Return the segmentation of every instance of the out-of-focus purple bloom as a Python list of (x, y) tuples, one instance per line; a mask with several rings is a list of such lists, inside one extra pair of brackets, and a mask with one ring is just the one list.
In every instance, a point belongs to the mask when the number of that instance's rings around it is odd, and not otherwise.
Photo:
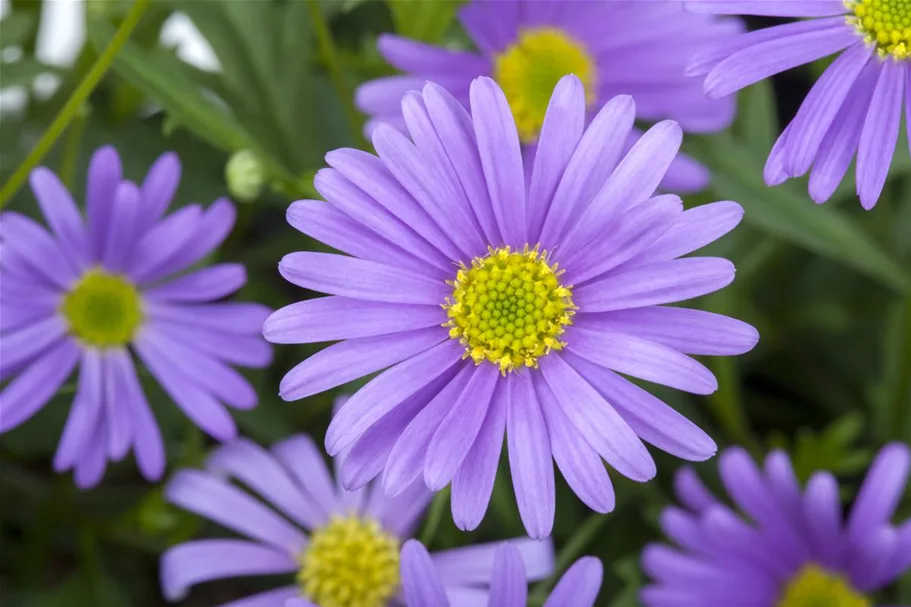
[(85, 220), (59, 178), (46, 168), (35, 169), (29, 177), (33, 193), (52, 232), (18, 212), (0, 214), (2, 257), (0, 261), (0, 381), (11, 379), (0, 394), (0, 434), (28, 420), (48, 402), (78, 367), (74, 401), (53, 463), (57, 471), (74, 469), (76, 485), (89, 488), (101, 480), (108, 462), (123, 459), (132, 448), (140, 470), (149, 481), (161, 478), (166, 464), (160, 432), (142, 390), (133, 360), (134, 352), (187, 416), (213, 437), (224, 441), (235, 437), (235, 424), (223, 405), (247, 409), (256, 405), (256, 393), (232, 365), (259, 367), (269, 364), (272, 348), (258, 335), (269, 310), (260, 304), (212, 303), (238, 290), (247, 281), (243, 266), (226, 263), (191, 271), (227, 237), (236, 218), (232, 203), (220, 199), (205, 210), (195, 203), (166, 216), (181, 175), (176, 154), (166, 153), (154, 163), (140, 187), (122, 178), (120, 157), (112, 147), (101, 148), (93, 155), (88, 172)]
[(898, 138), (904, 109), (911, 144), (911, 18), (911, 4), (903, 0), (687, 0), (687, 9), (702, 14), (743, 14), (796, 18), (801, 20), (740, 35), (718, 47), (698, 53), (688, 63), (687, 74), (705, 78), (705, 92), (714, 99), (724, 98), (744, 87), (784, 71), (840, 52), (811, 90), (797, 114), (773, 147), (764, 171), (766, 183), (775, 185), (810, 172), (809, 193), (818, 204), (831, 198), (856, 155), (857, 192), (864, 209), (871, 209), (877, 202), (885, 184)]
[(692, 469), (681, 469), (676, 478), (676, 494), (683, 507), (667, 507), (660, 517), (661, 527), (677, 547), (659, 544), (646, 547), (642, 559), (643, 568), (656, 582), (641, 593), (641, 600), (646, 607), (676, 607), (682, 605), (721, 607), (748, 605), (755, 607), (797, 607), (808, 605), (847, 607), (872, 607), (871, 595), (911, 569), (911, 520), (896, 527), (890, 521), (907, 486), (911, 453), (905, 444), (894, 443), (884, 447), (870, 468), (849, 514), (844, 521), (838, 482), (829, 472), (819, 471), (812, 475), (805, 489), (801, 488), (785, 452), (772, 452), (761, 471), (743, 449), (735, 448), (721, 454), (719, 468), (722, 482), (740, 514), (710, 493)]
[(624, 157), (624, 143), (636, 117), (633, 98), (620, 96), (605, 104), (586, 130), (585, 90), (577, 78), (567, 75), (554, 90), (527, 183), (517, 131), (504, 94), (490, 78), (478, 78), (471, 87), (471, 116), (446, 89), (431, 83), (403, 100), (412, 140), (387, 124), (377, 128), (372, 139), (379, 156), (351, 149), (331, 151), (314, 184), (327, 201), (297, 201), (287, 211), (290, 224), (301, 231), (351, 256), (304, 252), (287, 255), (278, 267), (285, 278), (298, 286), (331, 294), (291, 305), (274, 313), (265, 324), (265, 336), (275, 343), (337, 342), (293, 368), (282, 381), (280, 394), (293, 401), (385, 369), (343, 405), (329, 427), (325, 445), (332, 456), (352, 446), (341, 471), (345, 486), (356, 489), (382, 472), (385, 491), (396, 496), (420, 477), (434, 491), (452, 483), (452, 513), (459, 528), (475, 529), (488, 506), (505, 434), (520, 513), (531, 537), (547, 537), (554, 520), (554, 461), (580, 499), (600, 513), (614, 509), (614, 493), (602, 459), (631, 480), (646, 481), (657, 471), (643, 440), (682, 458), (701, 461), (715, 454), (715, 442), (691, 422), (619, 373), (704, 395), (718, 389), (714, 374), (688, 355), (731, 355), (746, 352), (758, 342), (757, 331), (745, 323), (716, 314), (665, 305), (704, 295), (729, 285), (736, 271), (727, 259), (683, 257), (729, 232), (741, 219), (742, 209), (734, 202), (719, 202), (684, 211), (679, 196), (654, 194), (681, 144), (681, 127), (669, 120), (650, 129)]
[[(380, 122), (404, 129), (407, 118), (400, 109), (405, 92), (421, 89), (425, 82), (434, 82), (446, 88), (463, 106), (469, 107), (469, 88), (474, 77), (489, 76), (503, 89), (529, 156), (534, 154), (551, 92), (562, 76), (572, 73), (581, 79), (587, 92), (585, 100), (589, 118), (616, 95), (632, 95), (638, 106), (638, 118), (647, 121), (676, 120), (686, 132), (701, 133), (719, 131), (730, 124), (736, 111), (735, 99), (707, 99), (698, 81), (685, 76), (686, 59), (697, 52), (713, 49), (744, 30), (740, 20), (685, 13), (679, 0), (636, 1), (620, 0), (473, 0), (459, 11), (460, 20), (477, 50), (469, 52), (451, 50), (388, 34), (379, 37), (378, 49), (387, 61), (405, 74), (376, 79), (361, 86), (355, 95), (358, 106), (371, 117), (368, 133)], [(709, 181), (708, 169), (682, 154), (673, 161), (661, 186), (668, 191), (684, 192), (701, 190)], [(629, 146), (642, 135), (636, 128), (629, 133)]]
[[(269, 451), (245, 439), (218, 448), (208, 459), (206, 470), (179, 470), (165, 490), (168, 501), (205, 517), (249, 539), (209, 539), (189, 541), (169, 549), (161, 559), (161, 581), (165, 597), (173, 601), (183, 597), (190, 586), (207, 581), (241, 576), (287, 574), (289, 584), (230, 603), (231, 607), (279, 607), (294, 605), (322, 607), (381, 607), (401, 604), (399, 551), (402, 541), (412, 536), (433, 494), (416, 482), (394, 499), (385, 497), (379, 485), (348, 492), (333, 480), (317, 447), (307, 435), (295, 435), (275, 445)], [(451, 605), (467, 607), (486, 602), (497, 544), (481, 544), (434, 553), (431, 560)], [(524, 561), (523, 583), (545, 577), (554, 569), (552, 543), (521, 538), (508, 542)]]
[[(447, 600), (444, 584), (435, 568), (432, 558), (422, 544), (416, 540), (410, 540), (403, 546), (401, 558), (403, 590), (406, 607), (455, 607), (455, 603)], [(499, 546), (494, 557), (489, 602), (488, 607), (526, 607), (528, 596), (525, 569), (521, 556), (514, 546), (504, 543)], [(600, 589), (603, 572), (600, 561), (592, 557), (583, 557), (575, 562), (562, 577), (546, 601), (543, 607), (592, 607)]]

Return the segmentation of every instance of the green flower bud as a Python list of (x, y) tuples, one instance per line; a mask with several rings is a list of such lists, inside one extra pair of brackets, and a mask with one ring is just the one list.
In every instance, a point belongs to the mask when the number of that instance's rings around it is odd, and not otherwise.
[(241, 150), (234, 153), (226, 164), (225, 175), (228, 189), (233, 198), (240, 202), (251, 202), (257, 198), (263, 188), (265, 181), (264, 168), (254, 153), (249, 150)]

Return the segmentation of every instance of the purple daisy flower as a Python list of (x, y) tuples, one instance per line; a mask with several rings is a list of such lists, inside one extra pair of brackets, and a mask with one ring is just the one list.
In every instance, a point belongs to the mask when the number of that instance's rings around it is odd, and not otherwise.
[[(698, 82), (685, 76), (686, 59), (699, 51), (710, 49), (743, 31), (741, 20), (686, 13), (679, 0), (640, 1), (608, 0), (474, 0), (461, 9), (458, 16), (477, 51), (453, 51), (393, 35), (381, 35), (377, 45), (385, 60), (406, 74), (377, 79), (363, 84), (356, 93), (357, 106), (372, 117), (367, 126), (368, 134), (380, 121), (405, 129), (400, 100), (406, 92), (420, 89), (427, 80), (442, 85), (468, 108), (470, 83), (478, 76), (490, 76), (503, 89), (523, 143), (531, 156), (540, 135), (551, 93), (561, 77), (572, 73), (581, 79), (587, 92), (585, 103), (590, 117), (617, 95), (633, 95), (638, 107), (638, 118), (648, 121), (674, 119), (689, 133), (715, 132), (729, 126), (736, 111), (735, 99), (707, 99)], [(661, 186), (669, 191), (697, 191), (708, 185), (709, 171), (690, 157), (679, 155), (671, 165)], [(642, 135), (635, 129), (630, 133), (629, 146)]]
[(613, 510), (614, 494), (602, 458), (623, 475), (641, 482), (653, 478), (656, 465), (642, 441), (689, 460), (705, 460), (717, 451), (714, 442), (695, 425), (617, 372), (703, 395), (718, 389), (713, 373), (687, 354), (733, 355), (750, 350), (759, 340), (756, 330), (740, 321), (702, 311), (663, 306), (716, 291), (734, 280), (734, 266), (724, 258), (679, 258), (724, 235), (740, 221), (743, 210), (734, 202), (720, 202), (685, 211), (678, 196), (653, 194), (681, 145), (681, 128), (669, 120), (650, 129), (624, 158), (623, 147), (636, 115), (633, 98), (621, 96), (607, 103), (585, 129), (585, 89), (575, 76), (566, 76), (557, 85), (546, 116), (527, 188), (517, 131), (505, 95), (491, 78), (477, 78), (470, 90), (472, 116), (444, 88), (432, 83), (404, 97), (403, 106), (412, 140), (388, 125), (378, 126), (372, 139), (380, 157), (352, 149), (331, 151), (314, 184), (327, 201), (297, 201), (288, 210), (291, 226), (351, 256), (299, 251), (283, 258), (279, 272), (293, 284), (331, 295), (294, 304), (275, 312), (264, 325), (265, 336), (276, 344), (339, 341), (299, 364), (282, 379), (280, 395), (294, 401), (384, 369), (341, 407), (327, 431), (326, 446), (332, 456), (352, 446), (341, 472), (346, 487), (358, 488), (382, 472), (385, 491), (396, 496), (421, 477), (432, 491), (452, 483), (452, 512), (459, 528), (475, 529), (487, 510), (505, 431), (513, 480), (522, 518), (531, 537), (547, 537), (554, 521), (554, 461), (583, 502), (601, 513)]
[(883, 448), (869, 470), (848, 517), (844, 522), (838, 483), (829, 472), (817, 471), (802, 491), (787, 455), (779, 451), (769, 454), (761, 471), (744, 450), (735, 447), (722, 454), (719, 465), (720, 477), (733, 503), (745, 514), (741, 515), (711, 494), (691, 468), (677, 472), (675, 491), (684, 508), (669, 507), (661, 515), (661, 528), (679, 546), (651, 545), (643, 551), (642, 566), (656, 583), (642, 591), (641, 600), (646, 607), (732, 607), (801, 607), (812, 605), (839, 607), (873, 607), (871, 595), (911, 569), (911, 520), (896, 528), (889, 522), (907, 485), (911, 452), (906, 445), (894, 443)]
[[(275, 445), (269, 451), (243, 438), (218, 448), (209, 456), (205, 471), (179, 470), (164, 492), (168, 501), (205, 517), (250, 539), (197, 539), (170, 548), (161, 559), (161, 582), (165, 597), (173, 602), (183, 597), (190, 586), (211, 580), (253, 575), (289, 574), (288, 585), (228, 603), (224, 607), (283, 607), (290, 598), (304, 597), (298, 604), (310, 607), (381, 607), (401, 604), (399, 554), (401, 542), (413, 534), (433, 494), (417, 482), (395, 498), (387, 498), (378, 485), (349, 492), (333, 481), (318, 448), (307, 435), (295, 435)], [(468, 607), (486, 602), (496, 544), (482, 544), (435, 553), (432, 558), (452, 605)], [(524, 560), (527, 572), (522, 581), (542, 579), (553, 570), (553, 550), (550, 542), (519, 538), (509, 542)], [(262, 497), (271, 507), (231, 482), (231, 478)]]
[(874, 207), (884, 187), (899, 134), (904, 105), (911, 140), (911, 3), (901, 0), (688, 0), (686, 8), (700, 13), (735, 14), (806, 18), (799, 21), (750, 32), (692, 57), (686, 73), (705, 77), (705, 92), (712, 98), (723, 98), (740, 89), (781, 72), (841, 52), (815, 84), (796, 115), (774, 145), (764, 171), (766, 183), (775, 185), (810, 172), (809, 193), (818, 204), (830, 199), (856, 155), (857, 193), (865, 210)]
[[(437, 568), (424, 546), (416, 540), (409, 540), (403, 547), (401, 556), (403, 589), (406, 607), (455, 607), (455, 603), (448, 601)], [(499, 546), (494, 557), (489, 603), (477, 603), (477, 607), (527, 607), (527, 582), (522, 558), (514, 546), (504, 543)], [(562, 577), (545, 603), (543, 607), (593, 607), (601, 585), (603, 572), (600, 561), (592, 557), (583, 557), (575, 562)]]
[(223, 404), (246, 409), (256, 405), (256, 392), (231, 365), (263, 367), (271, 360), (271, 347), (258, 334), (269, 309), (253, 303), (211, 303), (234, 292), (246, 282), (245, 268), (233, 263), (184, 272), (211, 253), (230, 232), (236, 216), (232, 203), (222, 198), (204, 210), (196, 203), (164, 216), (180, 180), (180, 162), (172, 152), (159, 157), (140, 186), (123, 180), (118, 152), (108, 146), (94, 153), (88, 170), (85, 222), (70, 194), (52, 171), (40, 167), (31, 173), (30, 185), (40, 208), (53, 233), (18, 212), (3, 212), (0, 311), (0, 382), (12, 378), (1, 392), (0, 434), (25, 422), (45, 405), (78, 366), (78, 388), (53, 464), (57, 471), (74, 469), (76, 485), (87, 488), (99, 483), (109, 461), (122, 460), (132, 448), (145, 479), (160, 479), (166, 463), (160, 432), (142, 390), (131, 352), (135, 352), (169, 395), (192, 421), (218, 440), (234, 438), (235, 425)]

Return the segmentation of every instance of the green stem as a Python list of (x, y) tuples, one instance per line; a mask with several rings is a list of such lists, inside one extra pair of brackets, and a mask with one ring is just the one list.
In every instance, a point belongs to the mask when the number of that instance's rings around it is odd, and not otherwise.
[(431, 504), (429, 511), (428, 518), (420, 537), (420, 541), (426, 546), (430, 544), (434, 538), (438, 530), (450, 500), (450, 488), (446, 487), (435, 495)]
[(43, 159), (69, 124), (76, 116), (85, 102), (97, 86), (138, 23), (151, 0), (136, 0), (110, 42), (47, 129), (38, 142), (0, 190), (0, 209), (4, 206), (23, 184), (31, 170)]
[(88, 106), (83, 105), (71, 124), (66, 141), (59, 174), (60, 179), (68, 189), (72, 189), (73, 181), (75, 175), (77, 162), (81, 146), (82, 139), (88, 119), (89, 111)]
[(903, 326), (904, 332), (903, 345), (900, 357), (900, 373), (894, 397), (892, 419), (892, 431), (896, 439), (905, 440), (911, 439), (911, 430), (909, 422), (911, 418), (911, 295), (905, 299)]
[(611, 516), (593, 512), (586, 518), (567, 541), (556, 557), (554, 571), (547, 579), (543, 580), (534, 586), (529, 599), (529, 603), (542, 604), (545, 600), (546, 596), (563, 574), (580, 556), (593, 538)]
[(331, 32), (319, 4), (319, 0), (308, 0), (308, 6), (320, 49), (329, 70), (329, 75), (338, 94), (351, 127), (353, 135), (359, 147), (363, 147), (366, 142), (361, 131), (362, 119), (353, 101), (354, 97), (351, 89), (348, 85)]

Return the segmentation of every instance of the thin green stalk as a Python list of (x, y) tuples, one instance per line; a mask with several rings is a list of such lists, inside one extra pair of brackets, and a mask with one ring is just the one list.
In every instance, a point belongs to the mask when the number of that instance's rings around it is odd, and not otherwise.
[(904, 302), (904, 319), (903, 323), (904, 332), (903, 347), (900, 355), (903, 360), (899, 363), (901, 369), (892, 406), (892, 427), (896, 439), (907, 440), (911, 435), (909, 427), (911, 420), (911, 295)]
[(419, 540), (426, 546), (430, 544), (434, 538), (438, 530), (450, 500), (450, 488), (446, 487), (435, 495), (431, 504), (427, 520)]
[(330, 77), (343, 105), (344, 110), (352, 129), (352, 133), (359, 145), (365, 143), (360, 127), (362, 120), (353, 100), (354, 96), (343, 70), (331, 31), (325, 19), (318, 0), (308, 0), (308, 7), (320, 50), (328, 67)]
[(592, 539), (611, 516), (593, 512), (583, 521), (556, 556), (554, 571), (549, 577), (535, 585), (529, 598), (529, 602), (535, 604), (543, 604), (547, 595), (562, 575), (582, 554)]
[(69, 131), (66, 139), (64, 151), (59, 174), (60, 179), (68, 189), (72, 189), (73, 181), (75, 173), (83, 136), (88, 120), (89, 111), (88, 107), (84, 105), (78, 113), (69, 127)]
[(136, 0), (112, 39), (37, 143), (20, 165), (0, 189), (0, 209), (7, 203), (22, 185), (33, 168), (38, 165), (79, 111), (96, 87), (135, 28), (149, 4), (151, 0)]

